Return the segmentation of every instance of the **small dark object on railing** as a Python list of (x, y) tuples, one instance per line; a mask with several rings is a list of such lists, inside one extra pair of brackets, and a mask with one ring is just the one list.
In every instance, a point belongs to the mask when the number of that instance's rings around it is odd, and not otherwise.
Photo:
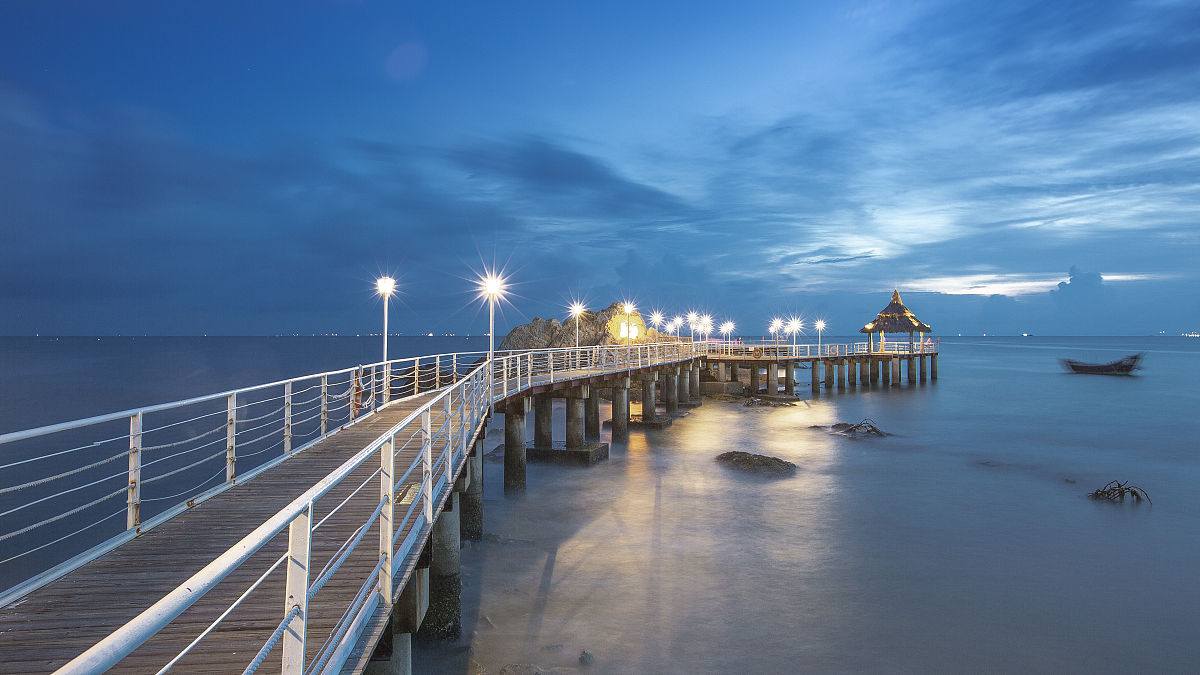
[(1113, 502), (1124, 501), (1126, 494), (1132, 495), (1138, 503), (1144, 498), (1147, 502), (1152, 503), (1145, 489), (1137, 486), (1129, 486), (1128, 481), (1124, 482), (1113, 480), (1108, 483), (1102, 488), (1093, 491), (1090, 495), (1093, 499), (1101, 499)]

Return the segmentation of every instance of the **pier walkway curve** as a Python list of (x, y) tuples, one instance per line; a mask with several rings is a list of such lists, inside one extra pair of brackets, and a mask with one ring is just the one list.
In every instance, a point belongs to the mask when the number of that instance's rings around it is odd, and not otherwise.
[[(0, 673), (176, 672), (362, 672), (382, 637), (396, 653), (405, 649), (396, 636), (441, 628), (447, 587), (438, 580), (456, 570), (459, 537), (481, 532), (482, 437), (495, 410), (525, 411), (531, 396), (563, 391), (579, 403), (569, 407), (568, 445), (594, 427), (591, 389), (600, 384), (626, 394), (613, 408), (627, 423), (629, 379), (659, 369), (698, 372), (702, 346), (681, 340), (662, 343), (515, 352), (442, 354), (366, 365), (23, 431), (0, 435), (0, 587)], [(515, 453), (511, 469), (506, 456), (505, 483), (516, 479)]]

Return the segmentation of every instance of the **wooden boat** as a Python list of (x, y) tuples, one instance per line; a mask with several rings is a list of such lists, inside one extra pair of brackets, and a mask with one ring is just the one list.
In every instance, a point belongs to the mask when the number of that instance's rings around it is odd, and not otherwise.
[(1101, 364), (1091, 364), (1068, 359), (1060, 360), (1066, 368), (1072, 372), (1083, 374), (1122, 375), (1131, 375), (1134, 370), (1140, 369), (1140, 362), (1145, 353), (1138, 353), (1109, 363)]

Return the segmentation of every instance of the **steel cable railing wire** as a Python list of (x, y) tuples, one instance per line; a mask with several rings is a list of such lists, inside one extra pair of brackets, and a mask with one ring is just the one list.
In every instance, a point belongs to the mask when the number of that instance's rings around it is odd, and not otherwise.
[(0, 517), (7, 516), (44, 502), (94, 486), (104, 482), (119, 478), (125, 478), (129, 475), (127, 470), (114, 474), (77, 486), (34, 500), (26, 502), (1, 513), (0, 511)]
[(26, 459), (0, 465), (0, 470), (6, 469), (41, 460), (49, 459), (67, 454), (100, 446), (111, 442), (127, 440), (129, 434), (123, 434), (119, 436), (94, 442), (89, 444)]
[(218, 410), (211, 412), (202, 414), (195, 417), (175, 422), (164, 424), (157, 427), (144, 429), (142, 434), (148, 434), (154, 432), (190, 423), (213, 416), (226, 414), (226, 410)]
[(0, 542), (2, 542), (25, 533), (74, 515), (109, 499), (126, 494), (128, 487), (122, 486), (121, 488), (76, 508), (38, 522), (15, 531), (0, 535)]
[[(144, 445), (140, 448), (142, 452), (150, 452), (158, 450), (181, 446), (186, 444), (212, 435), (216, 433), (226, 431), (226, 424), (221, 425), (205, 432), (177, 441), (156, 445)], [(142, 431), (143, 440), (150, 432)]]
[(256, 672), (258, 668), (265, 660), (278, 641), (286, 630), (287, 625), (299, 614), (301, 609), (299, 605), (293, 605), (293, 606), (266, 642), (243, 672), (243, 675), (248, 675)]
[(238, 455), (238, 459), (246, 459), (257, 456), (275, 449), (283, 445), (283, 439), (280, 439), (271, 445), (251, 453), (242, 453)]
[(385, 555), (381, 554), (380, 558), (371, 574), (367, 576), (353, 600), (347, 607), (331, 631), (329, 636), (321, 646), (312, 664), (306, 669), (305, 673), (317, 673), (324, 667), (325, 663), (333, 654), (333, 650), (349, 628), (350, 620), (355, 613), (364, 605), (370, 595), (370, 591), (376, 583), (378, 573), (387, 559)]
[(152, 460), (148, 462), (143, 462), (141, 466), (143, 471), (152, 466), (211, 446), (216, 444), (225, 442), (226, 438), (219, 438), (196, 447), (185, 450)]
[(124, 451), (120, 453), (98, 461), (93, 463), (51, 476), (31, 481), (18, 485), (2, 488), (0, 488), (0, 495), (46, 484), (56, 480), (83, 472), (103, 465), (119, 459), (124, 459), (128, 457), (128, 451)]
[[(238, 419), (237, 422), (239, 425), (244, 424), (249, 424), (263, 420), (272, 417), (277, 416), (285, 410), (285, 406), (281, 406), (265, 414), (252, 418), (242, 419)], [(260, 426), (255, 428), (261, 428)]]
[(142, 496), (141, 503), (149, 503), (179, 498), (189, 494), (195, 494), (201, 488), (220, 477), (224, 476), (227, 469), (223, 466), (215, 473), (204, 481), (188, 489), (173, 495), (159, 497), (149, 498)]
[(355, 530), (348, 539), (344, 541), (318, 575), (316, 581), (311, 584), (308, 593), (309, 601), (313, 598), (325, 584), (337, 571), (366, 535), (388, 502), (388, 498), (382, 498), (376, 508), (366, 521)]
[(142, 485), (145, 486), (164, 479), (178, 474), (182, 472), (198, 466), (204, 463), (226, 455), (226, 450), (224, 449), (185, 466), (178, 468), (163, 474), (142, 480)]
[(53, 545), (74, 537), (104, 522), (113, 518), (127, 513), (127, 508), (123, 506), (120, 510), (114, 512), (94, 522), (65, 535), (36, 547), (11, 556), (0, 561), (1, 565), (49, 547)]
[(336, 513), (368, 484), (381, 474), (382, 469), (378, 469), (369, 476), (354, 490), (312, 528), (315, 533), (326, 521)]

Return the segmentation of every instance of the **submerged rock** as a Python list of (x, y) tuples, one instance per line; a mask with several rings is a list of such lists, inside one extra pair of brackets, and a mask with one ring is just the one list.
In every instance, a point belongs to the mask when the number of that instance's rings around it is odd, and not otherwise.
[(580, 654), (578, 659), (580, 664), (584, 666), (589, 666), (593, 664), (595, 659), (593, 655), (586, 650), (582, 650)]
[(749, 473), (767, 476), (790, 476), (796, 472), (797, 466), (793, 463), (774, 457), (738, 451), (729, 451), (717, 456), (716, 461), (727, 467)]

